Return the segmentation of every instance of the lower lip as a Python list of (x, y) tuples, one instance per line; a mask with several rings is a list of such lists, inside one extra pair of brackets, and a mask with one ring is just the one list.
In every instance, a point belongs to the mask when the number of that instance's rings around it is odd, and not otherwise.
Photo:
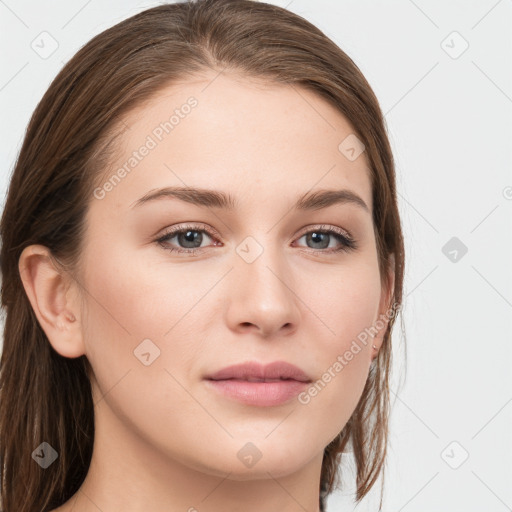
[(271, 382), (251, 382), (233, 379), (219, 380), (214, 380), (209, 379), (205, 381), (219, 392), (229, 397), (245, 404), (257, 406), (270, 406), (279, 405), (288, 402), (306, 388), (308, 387), (309, 383), (292, 380), (286, 380)]

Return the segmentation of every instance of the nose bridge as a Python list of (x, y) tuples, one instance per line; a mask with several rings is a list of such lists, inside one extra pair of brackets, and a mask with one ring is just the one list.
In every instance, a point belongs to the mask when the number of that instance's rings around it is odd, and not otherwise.
[(235, 267), (240, 277), (245, 276), (251, 283), (253, 287), (259, 284), (263, 285), (263, 287), (279, 289), (285, 287), (283, 282), (289, 273), (287, 268), (286, 257), (282, 248), (273, 238), (272, 233), (259, 234), (247, 236), (236, 248), (237, 257)]
[(247, 236), (236, 248), (233, 277), (235, 284), (231, 299), (229, 315), (232, 323), (237, 325), (250, 323), (256, 325), (263, 332), (268, 334), (285, 326), (297, 326), (299, 313), (291, 281), (292, 277), (283, 247), (273, 240), (275, 236), (271, 233), (261, 234)]

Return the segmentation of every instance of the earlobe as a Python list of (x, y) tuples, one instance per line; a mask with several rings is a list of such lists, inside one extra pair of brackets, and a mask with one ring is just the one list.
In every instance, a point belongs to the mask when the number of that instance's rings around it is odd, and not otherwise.
[(58, 269), (53, 260), (49, 249), (41, 245), (32, 245), (25, 248), (20, 256), (18, 264), (21, 279), (26, 293), (36, 316), (50, 343), (56, 352), (65, 357), (74, 358), (81, 356), (85, 353), (78, 308), (78, 304), (69, 300), (67, 296), (68, 289), (73, 285), (71, 277)]

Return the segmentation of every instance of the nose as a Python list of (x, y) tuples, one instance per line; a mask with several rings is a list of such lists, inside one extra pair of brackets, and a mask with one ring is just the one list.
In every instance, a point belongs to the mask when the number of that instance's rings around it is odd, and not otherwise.
[(292, 272), (285, 260), (285, 255), (266, 246), (260, 255), (252, 262), (235, 253), (234, 258), (234, 270), (230, 272), (228, 288), (226, 292), (228, 298), (226, 314), (226, 322), (231, 330), (238, 333), (254, 332), (265, 338), (276, 336), (291, 335), (298, 327), (300, 319), (299, 298), (294, 291), (294, 286)]

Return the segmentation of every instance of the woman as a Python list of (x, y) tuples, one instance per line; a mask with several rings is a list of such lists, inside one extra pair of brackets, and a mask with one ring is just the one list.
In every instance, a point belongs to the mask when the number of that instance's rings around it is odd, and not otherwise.
[(396, 196), (393, 159), (380, 107), (368, 83), (351, 59), (310, 22), (279, 7), (243, 0), (202, 0), (156, 7), (140, 13), (99, 34), (83, 47), (58, 74), (33, 114), (11, 180), (1, 224), (2, 304), (6, 312), (0, 379), (0, 443), (3, 511), (108, 511), (325, 510), (325, 499), (337, 484), (337, 468), (350, 448), (356, 464), (358, 502), (367, 494), (382, 472), (386, 454), (392, 326), (403, 295), (404, 249)]

